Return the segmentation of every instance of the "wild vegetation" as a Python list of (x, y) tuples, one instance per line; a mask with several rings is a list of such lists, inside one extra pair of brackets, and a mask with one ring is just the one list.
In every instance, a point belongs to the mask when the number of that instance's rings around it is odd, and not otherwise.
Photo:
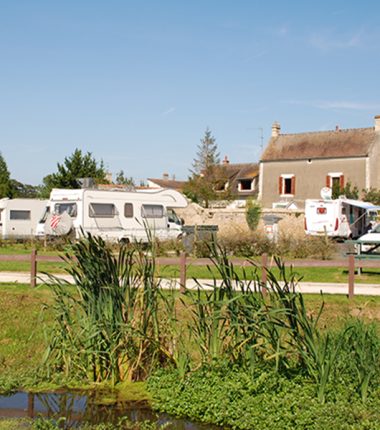
[[(199, 420), (240, 429), (267, 428), (269, 422), (277, 423), (273, 428), (376, 428), (378, 420), (380, 370), (379, 363), (380, 341), (376, 326), (353, 319), (332, 329), (320, 327), (325, 303), (321, 297), (319, 307), (311, 312), (307, 307), (303, 296), (294, 290), (298, 280), (295, 273), (285, 271), (281, 261), (277, 259), (278, 275), (268, 272), (268, 284), (264, 287), (258, 277), (251, 276), (259, 270), (254, 263), (245, 269), (252, 275), (240, 277), (224, 250), (215, 244), (210, 247), (214, 267), (223, 283), (216, 287), (216, 279), (212, 280), (206, 289), (199, 283), (197, 288), (180, 297), (175, 291), (164, 291), (155, 275), (155, 248), (149, 254), (133, 247), (121, 246), (118, 255), (100, 239), (89, 235), (75, 245), (66, 254), (68, 271), (76, 280), (75, 288), (69, 288), (61, 280), (51, 277), (51, 287), (54, 293), (54, 304), (48, 308), (53, 314), (54, 323), (49, 332), (49, 342), (44, 361), (44, 379), (106, 383), (114, 385), (127, 381), (147, 380), (155, 408), (177, 415), (186, 415)], [(78, 262), (72, 264), (72, 253)]]

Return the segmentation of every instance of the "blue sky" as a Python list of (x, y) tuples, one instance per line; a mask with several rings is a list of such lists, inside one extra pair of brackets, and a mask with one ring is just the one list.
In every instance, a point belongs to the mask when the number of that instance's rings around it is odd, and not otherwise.
[(380, 39), (380, 1), (327, 1), (159, 0), (65, 0), (0, 0), (0, 150), (14, 179), (37, 185), (46, 174), (56, 171), (56, 165), (77, 148), (90, 152), (114, 174), (121, 170), (136, 180), (160, 176), (165, 172), (186, 180), (200, 140), (208, 126), (216, 139), (222, 159), (226, 154), (232, 162), (255, 162), (261, 155), (261, 127), (265, 145), (270, 135), (272, 122), (279, 121), (283, 133), (321, 130), (373, 126), (373, 116), (380, 114), (380, 58), (378, 50)]

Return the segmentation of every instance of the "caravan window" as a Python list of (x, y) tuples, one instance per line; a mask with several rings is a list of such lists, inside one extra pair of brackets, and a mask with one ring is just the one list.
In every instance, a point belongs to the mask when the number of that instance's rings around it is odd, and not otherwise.
[(89, 216), (93, 218), (113, 218), (117, 213), (115, 205), (110, 203), (91, 203), (89, 206)]
[(31, 211), (27, 210), (10, 210), (10, 220), (30, 220), (31, 218)]
[(145, 218), (162, 218), (164, 215), (164, 207), (161, 205), (144, 204), (146, 205), (142, 205), (141, 215)]
[(134, 214), (133, 208), (133, 204), (131, 203), (125, 203), (124, 208), (124, 216), (127, 218), (133, 218)]
[(77, 216), (77, 207), (76, 203), (56, 203), (54, 207), (54, 211), (55, 213), (60, 215), (64, 213), (65, 212), (67, 212), (69, 216), (73, 218)]

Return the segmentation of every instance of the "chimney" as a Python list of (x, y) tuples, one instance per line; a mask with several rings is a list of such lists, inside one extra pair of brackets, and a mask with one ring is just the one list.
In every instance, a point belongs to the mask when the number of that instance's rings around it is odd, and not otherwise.
[(167, 173), (163, 173), (162, 178), (164, 180), (169, 180), (169, 174)]
[(280, 133), (281, 127), (280, 128), (280, 123), (276, 121), (275, 121), (272, 126), (272, 137), (278, 137)]
[(375, 122), (375, 130), (376, 132), (380, 132), (380, 115), (376, 115), (374, 118)]
[(112, 176), (112, 172), (107, 171), (105, 175), (105, 178), (108, 182), (112, 184), (113, 179)]
[(223, 165), (226, 165), (230, 163), (230, 162), (226, 154), (222, 162)]

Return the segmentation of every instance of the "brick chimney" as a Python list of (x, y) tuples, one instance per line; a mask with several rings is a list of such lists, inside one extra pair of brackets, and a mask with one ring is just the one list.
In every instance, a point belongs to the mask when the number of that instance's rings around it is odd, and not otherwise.
[(376, 132), (380, 132), (380, 115), (376, 115), (374, 118), (375, 130)]
[(230, 163), (230, 162), (226, 154), (222, 162), (223, 165), (226, 165)]
[(275, 121), (272, 126), (272, 137), (278, 137), (280, 133), (281, 129), (280, 123), (276, 121)]

